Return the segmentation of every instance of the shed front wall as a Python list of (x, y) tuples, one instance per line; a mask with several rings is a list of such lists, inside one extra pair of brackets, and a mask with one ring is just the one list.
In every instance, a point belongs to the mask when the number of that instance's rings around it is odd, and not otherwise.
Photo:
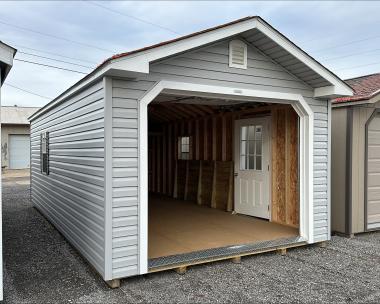
[(134, 80), (129, 80), (117, 78), (112, 79), (113, 135), (113, 167), (112, 171), (113, 177), (113, 260), (112, 264), (113, 278), (118, 278), (138, 274), (138, 254), (139, 250), (138, 237), (138, 174), (138, 116), (139, 100), (161, 80), (168, 80), (191, 83), (254, 89), (288, 93), (301, 94), (314, 112), (314, 176), (313, 180), (314, 190), (313, 214), (314, 220), (314, 243), (330, 239), (329, 225), (328, 172), (328, 101), (317, 100), (313, 98), (313, 89), (260, 53), (254, 47), (248, 46), (248, 66), (247, 70), (228, 67), (228, 40), (216, 44), (189, 52), (150, 65), (150, 74)]
[[(104, 192), (104, 95), (103, 82), (99, 82), (68, 98), (56, 107), (38, 117), (31, 122), (31, 197), (33, 205), (43, 213), (46, 217), (81, 253), (95, 268), (104, 277), (105, 270), (105, 218), (104, 209), (105, 205)], [(41, 172), (40, 163), (40, 133), (49, 131), (49, 176)]]

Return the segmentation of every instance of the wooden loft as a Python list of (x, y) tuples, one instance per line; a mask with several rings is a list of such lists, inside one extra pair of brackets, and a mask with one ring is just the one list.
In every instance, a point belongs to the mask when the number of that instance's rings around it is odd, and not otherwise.
[[(237, 103), (233, 101), (228, 101), (188, 97), (177, 97), (161, 95), (148, 107), (149, 123), (148, 156), (149, 186), (149, 192), (177, 198), (196, 201), (198, 204), (229, 211), (233, 210), (233, 129), (235, 120), (267, 115), (271, 115), (271, 155), (271, 221), (295, 227), (299, 225), (298, 153), (298, 116), (290, 105), (251, 103)], [(177, 141), (179, 136), (190, 136), (191, 142), (190, 160), (178, 160), (178, 148)]]

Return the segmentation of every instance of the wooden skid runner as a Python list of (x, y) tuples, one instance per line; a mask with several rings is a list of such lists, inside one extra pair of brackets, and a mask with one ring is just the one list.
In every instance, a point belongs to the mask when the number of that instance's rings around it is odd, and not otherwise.
[(150, 268), (148, 272), (151, 273), (169, 270), (176, 270), (176, 272), (182, 274), (186, 272), (187, 267), (197, 265), (215, 262), (225, 260), (230, 260), (234, 263), (240, 263), (241, 257), (254, 255), (271, 252), (279, 252), (280, 254), (291, 248), (299, 247), (307, 245), (306, 241), (293, 244), (283, 245), (275, 247), (267, 248), (260, 249), (249, 252), (245, 252), (240, 254), (232, 255), (228, 255), (221, 257), (209, 257), (202, 260), (180, 263), (175, 263), (175, 264), (156, 267)]

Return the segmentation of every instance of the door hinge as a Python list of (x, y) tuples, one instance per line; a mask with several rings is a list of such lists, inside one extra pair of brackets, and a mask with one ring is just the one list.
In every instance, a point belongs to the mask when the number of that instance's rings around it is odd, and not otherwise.
[(270, 168), (269, 165), (269, 163), (267, 167), (268, 168), (268, 172)]

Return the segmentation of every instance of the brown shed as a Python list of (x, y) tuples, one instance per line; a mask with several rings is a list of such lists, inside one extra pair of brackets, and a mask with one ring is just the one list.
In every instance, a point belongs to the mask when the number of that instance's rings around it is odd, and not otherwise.
[(380, 73), (345, 80), (355, 91), (354, 96), (335, 99), (333, 103), (332, 120), (332, 231), (349, 235), (374, 230), (380, 229)]

